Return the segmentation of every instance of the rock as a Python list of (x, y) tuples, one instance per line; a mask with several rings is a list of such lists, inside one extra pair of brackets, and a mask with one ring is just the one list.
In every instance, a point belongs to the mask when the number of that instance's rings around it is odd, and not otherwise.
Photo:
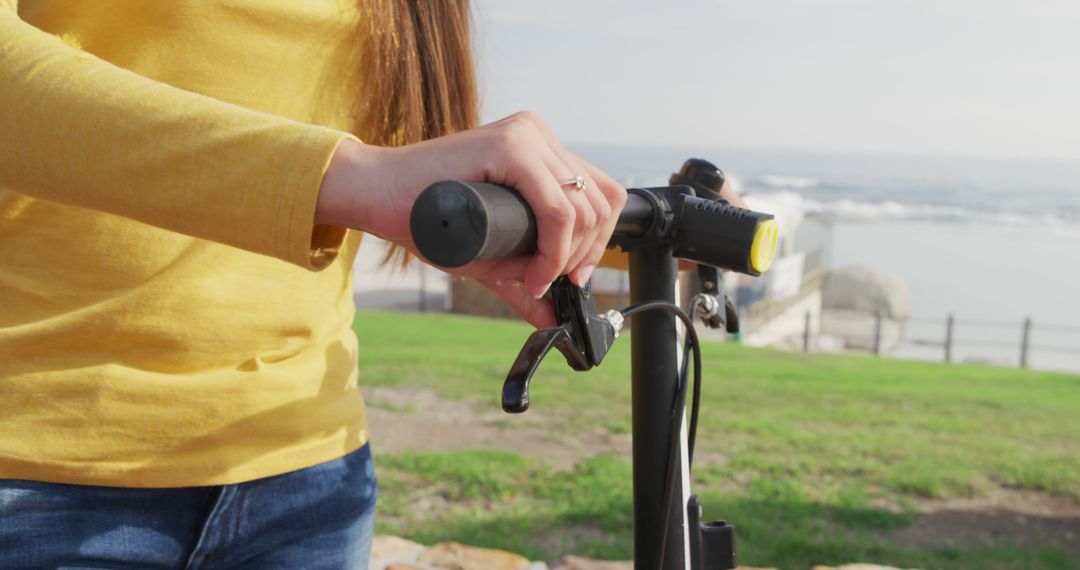
[(855, 564), (851, 565), (846, 565), (834, 567), (830, 566), (816, 566), (811, 570), (902, 570), (899, 568), (894, 568), (890, 566), (869, 565), (861, 564)]
[(397, 537), (385, 536), (375, 536), (372, 543), (369, 567), (373, 570), (410, 570), (414, 568), (420, 554), (424, 551), (426, 547), (418, 543)]
[[(569, 555), (566, 555), (551, 566), (551, 570), (633, 570), (633, 561), (608, 561), (591, 559)], [(774, 568), (762, 568), (743, 566), (739, 566), (736, 570), (778, 570)]]
[(426, 548), (424, 545), (405, 539), (395, 536), (383, 535), (373, 537), (371, 548), (371, 555), (373, 558), (378, 557), (388, 557), (397, 556), (414, 552), (418, 554)]
[(420, 562), (451, 570), (523, 570), (530, 565), (530, 561), (524, 557), (513, 553), (492, 549), (473, 547), (454, 542), (438, 543), (421, 554), (419, 558)]
[(856, 311), (870, 314), (881, 313), (883, 317), (899, 320), (904, 320), (909, 314), (909, 293), (907, 285), (898, 277), (889, 273), (864, 267), (847, 267), (830, 271), (826, 276), (822, 303), (823, 309), (834, 309)]
[[(376, 536), (372, 544), (370, 570), (549, 570), (548, 565), (543, 562), (532, 562), (520, 555), (499, 550), (469, 546), (454, 542), (439, 543), (427, 549), (421, 544), (393, 536)], [(634, 570), (633, 561), (607, 561), (567, 555), (551, 565), (550, 570)], [(871, 564), (849, 564), (836, 567), (817, 565), (812, 570), (902, 570), (896, 568)], [(777, 570), (773, 568), (739, 566), (737, 570)]]
[(569, 555), (566, 555), (552, 565), (551, 570), (633, 570), (633, 561), (609, 561), (597, 560)]
[(882, 316), (881, 349), (883, 353), (891, 352), (903, 338), (906, 321), (909, 314), (909, 295), (907, 285), (897, 277), (888, 273), (863, 267), (849, 267), (831, 271), (827, 274), (823, 291), (820, 335), (840, 338), (847, 348), (870, 350), (874, 348), (877, 327), (876, 314)]

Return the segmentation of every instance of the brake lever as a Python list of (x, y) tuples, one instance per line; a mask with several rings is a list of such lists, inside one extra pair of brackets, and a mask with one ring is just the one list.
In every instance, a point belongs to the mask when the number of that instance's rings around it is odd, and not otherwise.
[(591, 293), (591, 280), (582, 287), (575, 286), (565, 275), (554, 282), (549, 292), (558, 327), (534, 331), (527, 340), (515, 360), (504, 382), (502, 393), (502, 405), (505, 412), (512, 413), (522, 413), (529, 408), (529, 384), (544, 357), (554, 348), (560, 351), (571, 368), (578, 371), (586, 371), (599, 364), (606, 355), (622, 327), (624, 317), (617, 311), (609, 311), (602, 316), (597, 313), (594, 300)]
[(717, 329), (723, 326), (728, 333), (734, 334), (740, 331), (738, 313), (733, 303), (726, 293), (723, 283), (723, 276), (718, 268), (699, 264), (698, 269), (698, 275), (703, 292), (710, 298), (699, 310), (697, 315), (708, 328)]

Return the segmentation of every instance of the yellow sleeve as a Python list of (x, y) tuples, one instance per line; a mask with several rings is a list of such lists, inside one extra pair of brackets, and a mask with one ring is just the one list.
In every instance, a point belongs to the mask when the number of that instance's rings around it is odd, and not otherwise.
[(15, 0), (0, 0), (0, 186), (38, 198), (123, 216), (163, 228), (271, 256), (314, 270), (327, 266), (335, 256), (347, 230), (313, 225), (315, 206), (322, 177), (338, 144), (350, 134), (246, 109), (154, 81), (108, 63), (22, 21), (17, 14)]

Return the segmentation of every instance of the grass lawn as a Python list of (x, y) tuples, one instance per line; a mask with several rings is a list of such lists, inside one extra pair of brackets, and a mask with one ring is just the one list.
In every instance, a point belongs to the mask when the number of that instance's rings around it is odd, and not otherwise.
[[(909, 526), (923, 506), (936, 500), (984, 496), (1004, 488), (1035, 490), (1070, 500), (1080, 500), (1080, 376), (967, 365), (946, 365), (851, 356), (811, 355), (747, 348), (733, 344), (705, 343), (703, 356), (705, 376), (694, 488), (705, 505), (706, 517), (727, 519), (737, 526), (740, 564), (796, 568), (861, 561), (920, 568), (1078, 568), (1078, 561), (1061, 549), (1012, 546), (1007, 540), (986, 545), (933, 549), (904, 548), (888, 538), (890, 532)], [(581, 462), (570, 472), (555, 470), (539, 459), (504, 451), (478, 450), (451, 454), (417, 453), (378, 456), (382, 490), (380, 532), (399, 534), (424, 542), (450, 540), (517, 551), (533, 559), (552, 560), (566, 553), (612, 559), (631, 559), (631, 468), (626, 458), (606, 453)], [(431, 388), (443, 398), (481, 402), (497, 411), (502, 379), (531, 329), (524, 324), (454, 316), (360, 313), (355, 324), (360, 340), (360, 386), (410, 385)], [(554, 353), (534, 378), (530, 411), (569, 431), (603, 430), (617, 433), (630, 432), (629, 342), (621, 338), (601, 366), (588, 373), (575, 373)]]

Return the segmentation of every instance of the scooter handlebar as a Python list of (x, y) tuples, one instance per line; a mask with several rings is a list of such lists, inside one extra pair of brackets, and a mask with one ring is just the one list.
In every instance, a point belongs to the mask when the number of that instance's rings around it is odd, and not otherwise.
[[(529, 205), (516, 191), (496, 184), (448, 180), (435, 183), (423, 191), (414, 204), (410, 218), (410, 230), (418, 251), (432, 263), (449, 268), (459, 267), (473, 261), (527, 255), (535, 252), (537, 245), (537, 222)], [(636, 239), (654, 228), (655, 216), (672, 214), (676, 220), (667, 238), (672, 240), (676, 257), (754, 275), (764, 272), (771, 263), (776, 247), (776, 228), (772, 216), (689, 195), (681, 197), (679, 205), (664, 202), (665, 208), (678, 208), (678, 212), (656, 212), (659, 201), (646, 198), (643, 191), (630, 191), (614, 231), (616, 236)]]

